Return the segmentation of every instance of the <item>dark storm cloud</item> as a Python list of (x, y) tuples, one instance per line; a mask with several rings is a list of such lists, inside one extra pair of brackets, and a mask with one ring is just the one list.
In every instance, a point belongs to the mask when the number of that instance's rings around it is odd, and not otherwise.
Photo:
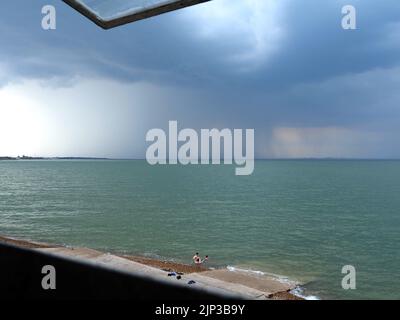
[[(1, 4), (3, 13), (1, 33), (1, 58), (12, 65), (14, 73), (26, 76), (68, 75), (94, 72), (133, 81), (141, 77), (155, 75), (170, 81), (184, 80), (196, 84), (204, 84), (210, 81), (252, 87), (275, 90), (277, 86), (287, 86), (294, 83), (318, 80), (346, 73), (361, 72), (378, 67), (388, 67), (398, 64), (400, 58), (398, 54), (399, 45), (390, 43), (390, 35), (397, 31), (394, 22), (399, 22), (400, 12), (400, 3), (394, 0), (382, 1), (354, 1), (358, 10), (358, 31), (345, 31), (340, 28), (341, 7), (349, 1), (320, 1), (316, 0), (294, 1), (284, 1), (283, 11), (278, 22), (284, 28), (286, 35), (280, 44), (279, 49), (268, 62), (246, 73), (238, 75), (234, 70), (240, 67), (232, 63), (223, 63), (225, 58), (241, 46), (247, 45), (246, 40), (222, 34), (220, 39), (209, 40), (196, 37), (194, 26), (177, 19), (178, 12), (104, 32), (60, 1), (28, 1), (16, 0)], [(58, 16), (58, 29), (54, 32), (45, 32), (40, 27), (40, 9), (48, 3), (56, 5)]]
[[(397, 65), (400, 61), (399, 50), (399, 43), (394, 43), (391, 39), (392, 35), (399, 32), (399, 27), (394, 24), (400, 22), (400, 3), (396, 1), (327, 1), (307, 0), (305, 1), (292, 1), (286, 6), (285, 21), (285, 29), (288, 34), (284, 41), (283, 45), (273, 61), (254, 76), (261, 85), (263, 79), (266, 88), (272, 86), (274, 90), (278, 87), (289, 86), (295, 83), (313, 82), (345, 74), (360, 73), (377, 68), (385, 68)], [(340, 14), (342, 6), (350, 3), (354, 4), (357, 10), (357, 30), (351, 31), (346, 31), (341, 28)]]
[[(241, 47), (248, 45), (245, 39), (227, 34), (215, 39), (200, 39), (195, 35), (195, 26), (176, 18), (180, 13), (170, 14), (109, 31), (101, 30), (60, 1), (28, 1), (16, 0), (1, 4), (3, 12), (8, 12), (2, 18), (0, 55), (3, 61), (10, 64), (15, 74), (23, 76), (42, 77), (97, 73), (130, 81), (146, 77), (156, 80), (189, 82), (194, 85), (225, 84), (257, 89), (270, 90), (297, 83), (324, 79), (342, 74), (361, 72), (379, 67), (389, 67), (399, 64), (399, 44), (390, 42), (390, 35), (400, 29), (394, 23), (399, 22), (400, 6), (399, 1), (354, 1), (358, 10), (358, 31), (345, 31), (340, 27), (342, 6), (349, 1), (320, 1), (316, 0), (296, 1), (285, 1), (278, 23), (284, 28), (285, 35), (271, 59), (248, 72), (238, 73), (234, 71), (241, 68), (240, 63), (227, 63), (225, 58)], [(40, 11), (43, 5), (48, 3), (56, 5), (58, 16), (58, 29), (54, 32), (45, 32), (40, 27)]]

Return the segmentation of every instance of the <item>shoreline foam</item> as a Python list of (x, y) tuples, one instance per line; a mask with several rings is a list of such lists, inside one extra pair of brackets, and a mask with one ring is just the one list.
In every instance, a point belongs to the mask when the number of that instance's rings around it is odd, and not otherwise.
[(314, 295), (307, 295), (305, 294), (305, 290), (299, 282), (286, 276), (270, 273), (263, 271), (248, 269), (232, 266), (227, 266), (228, 270), (233, 272), (237, 271), (244, 272), (257, 275), (270, 277), (271, 278), (282, 283), (291, 285), (296, 287), (294, 289), (290, 291), (290, 295), (291, 294), (299, 298), (306, 300), (321, 300), (318, 296)]

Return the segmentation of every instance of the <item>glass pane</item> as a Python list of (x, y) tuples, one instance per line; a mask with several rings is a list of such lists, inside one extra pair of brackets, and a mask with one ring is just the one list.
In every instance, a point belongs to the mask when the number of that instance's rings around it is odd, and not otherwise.
[(177, 2), (177, 0), (76, 0), (78, 2), (92, 12), (97, 16), (103, 20), (107, 21), (120, 18), (126, 16), (137, 13), (160, 6)]

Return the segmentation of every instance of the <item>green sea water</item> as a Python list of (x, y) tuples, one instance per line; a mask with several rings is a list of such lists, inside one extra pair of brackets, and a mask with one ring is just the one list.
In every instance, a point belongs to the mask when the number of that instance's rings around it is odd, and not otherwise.
[[(0, 234), (76, 246), (84, 246), (107, 251), (160, 257), (188, 263), (195, 252), (210, 256), (211, 265), (217, 267), (229, 266), (274, 274), (305, 283), (305, 294), (334, 299), (400, 299), (400, 161), (286, 161), (257, 161), (254, 175), (246, 177), (235, 176), (233, 166), (150, 166), (144, 161), (0, 161)], [(348, 291), (341, 289), (343, 265), (353, 265), (357, 271), (357, 289)]]

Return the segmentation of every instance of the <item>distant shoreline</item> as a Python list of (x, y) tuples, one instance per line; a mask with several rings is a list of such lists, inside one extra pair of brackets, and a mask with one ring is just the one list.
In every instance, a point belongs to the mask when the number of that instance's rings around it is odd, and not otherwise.
[(3, 160), (7, 161), (30, 160), (115, 160), (113, 159), (106, 158), (86, 157), (31, 157), (25, 156), (19, 157), (15, 157), (3, 156), (5, 157), (0, 157), (0, 161)]

